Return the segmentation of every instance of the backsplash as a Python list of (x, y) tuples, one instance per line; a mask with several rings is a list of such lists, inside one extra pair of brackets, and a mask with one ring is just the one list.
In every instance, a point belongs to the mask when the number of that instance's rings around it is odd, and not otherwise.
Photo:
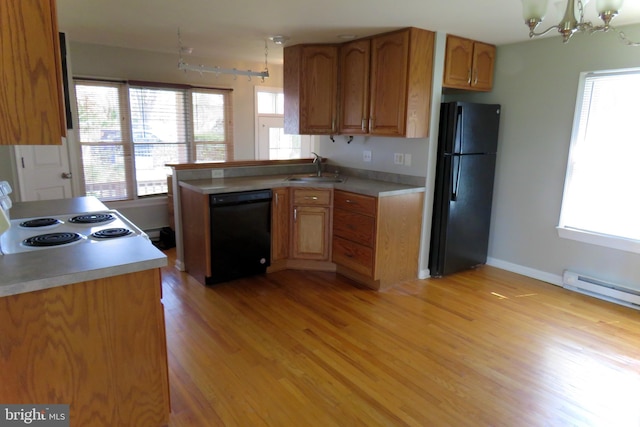
[[(224, 178), (253, 176), (276, 175), (282, 175), (312, 173), (316, 171), (315, 165), (306, 162), (302, 164), (278, 165), (252, 166), (237, 166), (225, 168), (215, 168), (205, 167), (201, 169), (182, 169), (174, 170), (178, 181), (184, 181), (206, 179), (212, 179), (212, 171), (216, 171), (222, 174)], [(334, 164), (328, 159), (323, 165), (323, 171), (326, 173), (334, 173), (336, 170), (340, 175), (351, 176), (359, 178), (389, 182), (415, 186), (425, 186), (425, 177), (406, 175), (370, 170), (341, 167)]]

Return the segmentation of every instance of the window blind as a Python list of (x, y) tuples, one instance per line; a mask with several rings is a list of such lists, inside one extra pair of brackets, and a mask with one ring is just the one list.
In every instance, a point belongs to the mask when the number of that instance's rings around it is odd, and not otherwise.
[(166, 193), (168, 168), (164, 164), (195, 162), (219, 162), (233, 160), (233, 132), (231, 90), (196, 88), (175, 85), (147, 84), (138, 82), (132, 84), (98, 81), (76, 80), (76, 89), (79, 117), (79, 126), (86, 194), (95, 196), (103, 200), (121, 200)]
[(577, 132), (572, 141), (562, 211), (561, 226), (569, 228), (640, 241), (640, 199), (637, 192), (637, 184), (640, 180), (640, 169), (637, 165), (640, 154), (640, 122), (637, 118), (637, 101), (640, 97), (640, 70), (613, 73), (589, 73), (584, 78), (584, 88), (579, 108)]

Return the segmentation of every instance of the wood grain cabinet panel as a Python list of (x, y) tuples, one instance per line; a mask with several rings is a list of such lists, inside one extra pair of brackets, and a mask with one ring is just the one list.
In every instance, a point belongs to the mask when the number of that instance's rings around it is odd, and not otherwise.
[(354, 41), (341, 46), (340, 67), (341, 72), (340, 95), (340, 132), (347, 134), (365, 134), (414, 138), (429, 136), (429, 124), (434, 47), (434, 33), (416, 28), (408, 28), (402, 30), (374, 36), (368, 39)]
[(492, 45), (472, 40), (451, 35), (447, 35), (447, 40), (443, 81), (443, 86), (447, 88), (465, 89), (479, 91), (488, 91), (492, 90), (496, 48)]
[(330, 260), (332, 212), (332, 190), (315, 188), (296, 188), (292, 190), (293, 208), (291, 258), (301, 260), (309, 260), (326, 261)]
[(284, 80), (283, 84), (284, 100), (284, 128), (286, 134), (309, 134), (316, 135), (337, 133), (338, 61), (338, 45), (297, 45), (284, 48)]
[(154, 427), (166, 425), (169, 417), (169, 391), (164, 311), (161, 301), (161, 281), (159, 268), (145, 271), (116, 276), (0, 298), (0, 370), (2, 377), (0, 384), (0, 402), (7, 404), (70, 404), (71, 426), (145, 426)]
[(340, 45), (340, 115), (339, 126), (341, 134), (357, 135), (369, 133), (369, 86), (371, 43), (370, 39), (362, 39)]
[(185, 270), (202, 284), (206, 284), (206, 278), (212, 276), (211, 257), (211, 234), (210, 215), (209, 196), (206, 194), (202, 194), (181, 186), (180, 193), (182, 232)]
[(339, 190), (334, 190), (334, 212), (332, 254), (332, 261), (338, 265), (338, 272), (374, 289), (381, 289), (417, 277), (419, 248), (422, 214), (423, 192), (378, 198)]
[(285, 260), (289, 257), (290, 215), (290, 205), (289, 188), (273, 188), (272, 213), (272, 222), (271, 237), (272, 241), (271, 252), (271, 257), (272, 265), (277, 262)]
[(0, 4), (0, 58), (2, 65), (0, 70), (2, 90), (0, 90), (0, 145), (60, 145), (66, 130), (63, 100), (62, 72), (56, 8), (55, 0), (3, 0)]

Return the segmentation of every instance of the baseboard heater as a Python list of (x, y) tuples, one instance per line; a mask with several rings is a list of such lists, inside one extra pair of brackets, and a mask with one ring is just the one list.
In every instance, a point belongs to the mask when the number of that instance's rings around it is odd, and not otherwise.
[(594, 297), (636, 309), (640, 311), (640, 292), (636, 290), (630, 289), (623, 286), (579, 274), (571, 271), (565, 270), (563, 274), (563, 287), (567, 289), (575, 291)]

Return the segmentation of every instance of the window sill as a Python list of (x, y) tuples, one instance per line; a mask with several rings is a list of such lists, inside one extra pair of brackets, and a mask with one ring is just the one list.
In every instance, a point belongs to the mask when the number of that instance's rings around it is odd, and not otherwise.
[(628, 239), (622, 237), (596, 233), (594, 232), (566, 227), (560, 226), (556, 227), (559, 237), (597, 245), (633, 253), (640, 253), (640, 241), (636, 240)]

